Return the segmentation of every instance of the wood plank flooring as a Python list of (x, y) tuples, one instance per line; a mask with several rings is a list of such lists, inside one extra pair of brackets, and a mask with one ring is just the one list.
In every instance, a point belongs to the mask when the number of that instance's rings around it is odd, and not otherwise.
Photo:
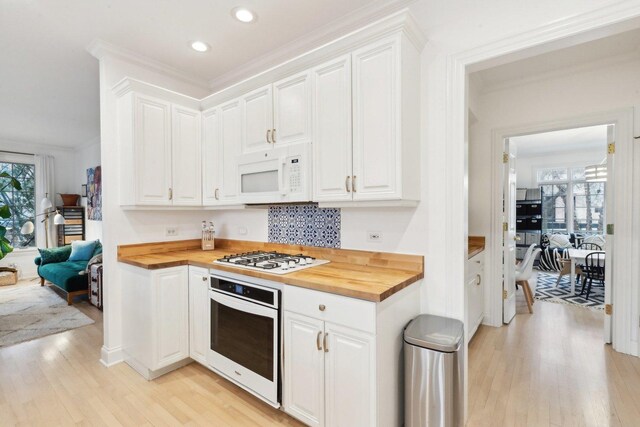
[(603, 345), (603, 313), (579, 307), (536, 301), (534, 305), (534, 314), (529, 314), (520, 289), (516, 317), (508, 327), (496, 328), (481, 326), (469, 345), (469, 411), (468, 426), (640, 426), (640, 359), (615, 352), (610, 345)]
[[(5, 348), (0, 349), (0, 426), (22, 425), (109, 425), (163, 426), (169, 425), (250, 426), (300, 426), (299, 422), (272, 408), (199, 365), (194, 363), (151, 382), (146, 381), (124, 363), (107, 369), (98, 362), (102, 338), (102, 314), (84, 302), (76, 306), (97, 322), (93, 325)], [(497, 328), (481, 327), (470, 344), (470, 365), (469, 426), (640, 426), (640, 359), (617, 353), (601, 342), (602, 320), (600, 313), (551, 303), (535, 302), (533, 315), (529, 315), (520, 294), (517, 315), (510, 327)]]

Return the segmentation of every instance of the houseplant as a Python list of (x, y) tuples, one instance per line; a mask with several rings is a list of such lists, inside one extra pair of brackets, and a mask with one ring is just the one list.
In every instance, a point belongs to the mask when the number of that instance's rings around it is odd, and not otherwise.
[[(12, 187), (17, 190), (21, 190), (21, 186), (20, 182), (8, 173), (3, 171), (0, 175), (0, 193), (4, 194), (7, 187)], [(6, 237), (7, 230), (4, 225), (0, 224), (0, 260), (13, 251), (13, 248), (10, 241)], [(6, 198), (2, 197), (2, 201), (0, 201), (0, 218), (5, 219), (10, 218), (12, 214), (9, 205), (5, 202)]]

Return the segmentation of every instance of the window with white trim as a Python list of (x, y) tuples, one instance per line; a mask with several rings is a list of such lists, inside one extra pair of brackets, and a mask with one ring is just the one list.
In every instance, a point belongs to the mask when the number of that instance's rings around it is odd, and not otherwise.
[(0, 193), (2, 199), (2, 203), (8, 205), (11, 213), (10, 217), (6, 219), (0, 217), (0, 224), (6, 227), (7, 231), (5, 236), (10, 242), (15, 249), (35, 247), (35, 233), (30, 235), (21, 235), (21, 226), (28, 221), (34, 222), (35, 214), (35, 166), (32, 160), (27, 159), (23, 160), (20, 156), (7, 155), (0, 152), (0, 173), (5, 172), (19, 181), (21, 185), (21, 190), (17, 190), (10, 185), (5, 187)]
[(536, 171), (537, 182), (542, 191), (542, 204), (543, 208), (542, 217), (542, 227), (544, 232), (582, 232), (603, 233), (605, 217), (605, 182), (586, 182), (584, 172), (585, 167), (557, 167), (540, 169)]

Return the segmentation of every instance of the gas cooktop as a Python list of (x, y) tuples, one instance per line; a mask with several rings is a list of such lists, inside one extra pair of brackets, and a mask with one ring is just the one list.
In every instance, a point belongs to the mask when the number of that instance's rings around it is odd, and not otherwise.
[(266, 272), (281, 275), (324, 264), (331, 262), (327, 260), (321, 260), (301, 254), (294, 255), (275, 252), (254, 251), (240, 254), (229, 255), (214, 261), (214, 264), (226, 265), (230, 265), (235, 267)]

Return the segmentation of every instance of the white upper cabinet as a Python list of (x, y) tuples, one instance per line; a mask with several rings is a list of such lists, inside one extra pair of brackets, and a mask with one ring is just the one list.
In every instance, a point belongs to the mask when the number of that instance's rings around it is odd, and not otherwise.
[(130, 79), (125, 79), (113, 88), (116, 96), (117, 146), (119, 158), (120, 184), (119, 192), (120, 204), (127, 207), (154, 206), (158, 207), (181, 206), (202, 206), (202, 183), (201, 164), (202, 160), (201, 115), (199, 108), (199, 101), (163, 89)]
[(245, 95), (241, 98), (242, 104), (242, 152), (247, 153), (265, 150), (271, 148), (271, 135), (273, 131), (273, 111), (272, 88), (271, 84), (253, 91)]
[(202, 200), (204, 206), (216, 205), (219, 199), (220, 185), (219, 173), (221, 164), (220, 159), (220, 139), (219, 116), (219, 110), (215, 107), (202, 113), (202, 191)]
[(202, 144), (201, 139), (201, 111), (174, 105), (172, 109), (172, 190), (171, 196), (174, 205), (198, 206), (202, 204), (202, 196), (201, 151)]
[[(134, 182), (136, 197), (135, 204), (148, 205), (171, 205), (171, 171), (172, 167), (171, 132), (171, 104), (161, 100), (137, 94), (133, 96), (135, 104), (133, 138), (133, 159), (135, 163), (135, 177)], [(126, 186), (131, 187), (131, 182), (126, 182)]]
[(308, 70), (304, 72), (279, 81), (273, 84), (273, 97), (274, 113), (273, 122), (274, 124), (271, 139), (274, 144), (278, 146), (294, 143), (307, 143), (311, 142), (312, 115), (311, 114), (311, 74)]
[(242, 135), (242, 126), (241, 101), (237, 99), (224, 104), (219, 107), (220, 141), (220, 148), (218, 156), (219, 174), (219, 179), (218, 202), (224, 204), (237, 203), (239, 192), (237, 168), (238, 170), (238, 157), (241, 151)]
[(351, 75), (351, 55), (346, 55), (314, 68), (312, 72), (313, 88), (313, 175), (314, 193), (313, 200), (318, 201), (344, 201), (352, 200), (351, 190), (352, 168)]

